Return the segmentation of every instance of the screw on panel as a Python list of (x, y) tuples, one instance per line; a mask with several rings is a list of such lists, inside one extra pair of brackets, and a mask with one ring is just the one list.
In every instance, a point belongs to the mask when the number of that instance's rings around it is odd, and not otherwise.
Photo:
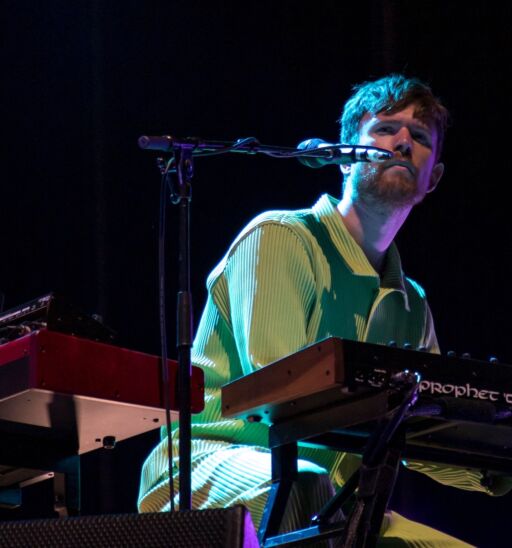
[(102, 441), (103, 447), (104, 449), (108, 449), (109, 450), (114, 449), (116, 444), (116, 440), (115, 436), (105, 436)]

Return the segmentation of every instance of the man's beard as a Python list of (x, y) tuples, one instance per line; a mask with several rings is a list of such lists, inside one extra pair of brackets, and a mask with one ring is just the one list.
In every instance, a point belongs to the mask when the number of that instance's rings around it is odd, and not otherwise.
[(401, 169), (390, 169), (387, 162), (383, 164), (357, 163), (354, 167), (351, 175), (352, 181), (353, 197), (360, 202), (378, 210), (386, 211), (410, 207), (422, 200), (418, 197), (416, 177), (409, 172)]

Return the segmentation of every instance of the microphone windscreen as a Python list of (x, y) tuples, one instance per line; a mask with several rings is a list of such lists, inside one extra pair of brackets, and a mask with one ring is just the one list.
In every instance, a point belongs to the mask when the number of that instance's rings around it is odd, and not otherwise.
[[(324, 146), (329, 146), (330, 144), (323, 140), (318, 138), (312, 138), (304, 140), (297, 145), (297, 150), (305, 151), (310, 150), (315, 150)], [(319, 157), (318, 158), (310, 157), (302, 157), (298, 157), (299, 162), (308, 167), (316, 169), (316, 168), (320, 168), (326, 165), (324, 159)]]

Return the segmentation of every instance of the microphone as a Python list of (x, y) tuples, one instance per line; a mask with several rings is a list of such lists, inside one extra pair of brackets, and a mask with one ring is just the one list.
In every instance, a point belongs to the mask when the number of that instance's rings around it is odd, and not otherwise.
[(329, 165), (333, 165), (350, 164), (360, 162), (381, 162), (389, 159), (393, 157), (392, 152), (376, 147), (368, 147), (356, 145), (345, 145), (329, 143), (319, 138), (312, 138), (301, 142), (297, 147), (298, 150), (305, 151), (311, 151), (312, 156), (297, 156), (298, 161), (310, 168), (320, 168)]

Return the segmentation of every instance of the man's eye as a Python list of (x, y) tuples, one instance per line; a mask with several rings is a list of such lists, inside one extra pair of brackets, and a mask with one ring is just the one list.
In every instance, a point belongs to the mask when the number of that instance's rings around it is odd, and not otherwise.
[(389, 134), (393, 133), (394, 129), (392, 126), (381, 126), (375, 131), (378, 133)]
[(423, 133), (417, 133), (413, 134), (413, 139), (425, 146), (430, 148), (431, 147), (431, 143), (430, 138), (429, 136)]

